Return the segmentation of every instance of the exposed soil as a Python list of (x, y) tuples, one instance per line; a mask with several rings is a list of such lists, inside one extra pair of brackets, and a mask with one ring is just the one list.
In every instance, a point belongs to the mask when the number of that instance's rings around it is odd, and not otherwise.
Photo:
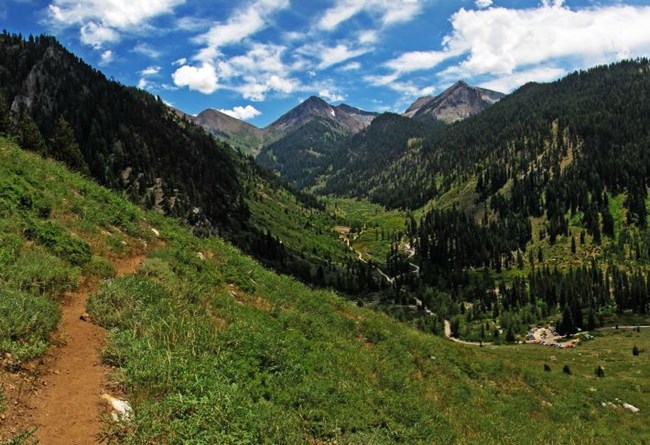
[[(102, 328), (79, 318), (85, 311), (88, 296), (97, 289), (97, 280), (89, 280), (76, 291), (66, 294), (63, 301), (61, 322), (53, 334), (53, 347), (38, 361), (26, 365), (17, 373), (3, 373), (2, 382), (7, 398), (8, 409), (0, 426), (0, 443), (16, 434), (37, 428), (35, 436), (41, 444), (53, 445), (97, 444), (101, 430), (100, 415), (110, 412), (108, 406), (99, 397), (106, 389), (106, 368), (102, 366), (99, 354), (105, 343), (105, 333)], [(118, 277), (135, 272), (143, 261), (143, 255), (114, 261)]]

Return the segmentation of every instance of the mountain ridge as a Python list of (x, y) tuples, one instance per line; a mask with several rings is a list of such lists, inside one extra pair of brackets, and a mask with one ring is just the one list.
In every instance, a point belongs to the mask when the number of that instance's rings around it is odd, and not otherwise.
[(332, 126), (340, 128), (351, 133), (356, 133), (366, 128), (379, 113), (368, 111), (343, 103), (335, 106), (315, 95), (310, 97), (286, 112), (274, 121), (264, 127), (259, 127), (246, 121), (230, 116), (214, 108), (207, 108), (195, 116), (181, 112), (187, 119), (201, 126), (214, 136), (249, 154), (257, 156), (263, 148), (285, 137), (302, 126), (314, 120), (329, 121)]

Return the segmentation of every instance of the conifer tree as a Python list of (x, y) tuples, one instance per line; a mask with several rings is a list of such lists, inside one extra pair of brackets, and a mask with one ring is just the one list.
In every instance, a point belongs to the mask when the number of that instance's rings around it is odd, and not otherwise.
[(48, 151), (48, 148), (42, 135), (38, 127), (29, 114), (23, 111), (20, 114), (18, 121), (18, 135), (19, 143), (23, 148), (34, 151), (42, 155), (47, 155)]
[(10, 111), (4, 95), (0, 91), (0, 135), (7, 135), (10, 133), (11, 127)]
[(88, 169), (74, 134), (73, 130), (67, 121), (61, 116), (57, 122), (55, 133), (50, 142), (50, 150), (51, 154), (54, 158), (67, 164), (70, 168), (79, 172), (88, 173)]

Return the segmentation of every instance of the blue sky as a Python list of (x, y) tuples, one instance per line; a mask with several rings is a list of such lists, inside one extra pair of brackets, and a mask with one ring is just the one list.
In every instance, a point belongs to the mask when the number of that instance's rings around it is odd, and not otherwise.
[(219, 109), (263, 127), (311, 95), (318, 95), (332, 103), (344, 102), (367, 110), (401, 112), (420, 95), (436, 95), (458, 80), (508, 93), (528, 81), (551, 81), (573, 70), (626, 58), (650, 55), (650, 0), (589, 1), (584, 0), (220, 0), (0, 0), (0, 26), (12, 32), (54, 34), (67, 48), (117, 81), (148, 90), (183, 111), (194, 114), (206, 108)]

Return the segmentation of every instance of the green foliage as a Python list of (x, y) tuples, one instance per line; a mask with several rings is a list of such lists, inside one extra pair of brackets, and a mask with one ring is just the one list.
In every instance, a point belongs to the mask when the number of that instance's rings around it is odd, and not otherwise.
[(60, 226), (50, 221), (35, 221), (25, 229), (25, 234), (28, 239), (34, 240), (51, 249), (54, 254), (76, 266), (81, 266), (87, 263), (91, 260), (91, 253), (89, 245), (84, 241), (70, 234)]
[(43, 353), (47, 347), (47, 343), (50, 330), (58, 323), (59, 313), (55, 302), (45, 297), (13, 290), (0, 284), (0, 353), (8, 352), (12, 354), (18, 362), (35, 357)]
[(4, 136), (8, 135), (11, 131), (11, 127), (10, 110), (8, 105), (4, 94), (0, 90), (0, 136)]
[(78, 272), (58, 258), (51, 255), (44, 249), (29, 249), (21, 254), (17, 259), (5, 268), (5, 278), (6, 282), (17, 289), (37, 295), (48, 295), (54, 297), (61, 295), (65, 291), (75, 288), (78, 283)]
[(264, 167), (277, 172), (281, 177), (301, 188), (312, 186), (319, 177), (326, 172), (333, 160), (340, 152), (339, 144), (344, 141), (349, 131), (333, 119), (315, 120), (307, 123), (281, 139), (264, 148), (257, 157), (257, 162)]
[(48, 148), (42, 135), (38, 127), (29, 114), (23, 111), (19, 115), (17, 132), (19, 144), (24, 147), (34, 151), (45, 156), (48, 152)]
[(83, 267), (83, 271), (84, 275), (90, 276), (94, 276), (102, 279), (106, 279), (115, 277), (116, 273), (114, 266), (112, 262), (106, 258), (99, 256), (93, 255), (88, 263)]

